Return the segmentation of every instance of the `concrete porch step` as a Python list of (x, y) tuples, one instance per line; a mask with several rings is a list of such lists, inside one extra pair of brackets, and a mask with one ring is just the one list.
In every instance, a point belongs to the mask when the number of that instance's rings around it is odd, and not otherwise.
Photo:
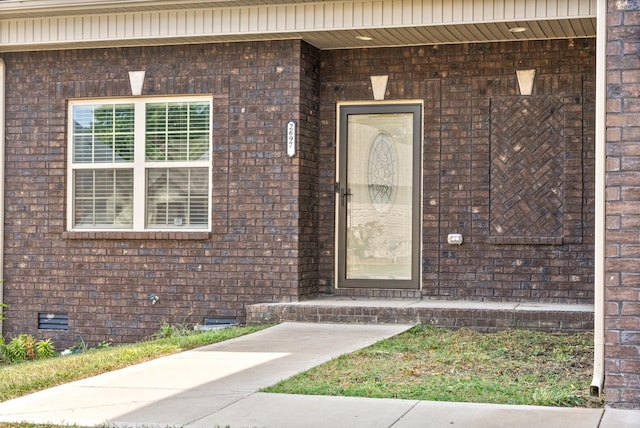
[(386, 324), (428, 324), (451, 328), (470, 328), (481, 331), (493, 331), (510, 328), (534, 329), (552, 332), (559, 331), (567, 332), (588, 331), (593, 330), (594, 322), (594, 305), (584, 305), (533, 303), (516, 303), (434, 300), (356, 300), (344, 298), (322, 298), (298, 302), (252, 304), (246, 307), (246, 324), (278, 323), (287, 321), (298, 322)]

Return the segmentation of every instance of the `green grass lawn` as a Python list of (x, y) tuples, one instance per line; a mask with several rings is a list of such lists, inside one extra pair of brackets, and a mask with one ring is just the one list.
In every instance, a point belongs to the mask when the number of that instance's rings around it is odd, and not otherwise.
[(264, 390), (266, 392), (430, 400), (439, 401), (473, 402), (532, 405), (601, 407), (602, 400), (589, 397), (589, 385), (592, 373), (593, 348), (592, 333), (568, 334), (552, 334), (523, 330), (512, 330), (495, 333), (480, 333), (465, 329), (451, 330), (426, 326), (418, 326), (405, 333), (380, 342), (370, 347), (336, 359)]

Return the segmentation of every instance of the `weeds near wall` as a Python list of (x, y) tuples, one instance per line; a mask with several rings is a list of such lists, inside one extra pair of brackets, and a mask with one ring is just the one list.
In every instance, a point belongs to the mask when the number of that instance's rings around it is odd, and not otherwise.
[(187, 323), (187, 319), (193, 314), (190, 311), (183, 319), (181, 323), (171, 324), (165, 321), (160, 325), (160, 329), (156, 334), (151, 337), (154, 339), (161, 339), (176, 338), (188, 336), (194, 333), (194, 325)]
[(36, 340), (33, 336), (26, 334), (22, 334), (12, 339), (9, 343), (5, 343), (4, 339), (0, 337), (0, 362), (9, 363), (15, 363), (42, 358), (49, 358), (56, 355), (53, 343), (50, 339), (42, 340)]
[(187, 336), (193, 333), (193, 329), (188, 326), (184, 324), (176, 324), (178, 325), (170, 324), (165, 322), (160, 326), (160, 330), (156, 333), (155, 338), (159, 339), (168, 338), (174, 338)]

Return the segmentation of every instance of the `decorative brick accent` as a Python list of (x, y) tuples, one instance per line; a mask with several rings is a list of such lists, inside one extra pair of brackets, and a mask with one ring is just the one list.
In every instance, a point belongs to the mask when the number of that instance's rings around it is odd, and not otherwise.
[(496, 244), (507, 243), (539, 243), (542, 238), (553, 238), (549, 244), (562, 243), (564, 219), (565, 168), (564, 161), (565, 146), (564, 137), (565, 112), (563, 102), (555, 97), (493, 97), (491, 104), (491, 157), (490, 234)]
[(607, 130), (606, 197), (606, 237), (607, 245), (605, 269), (606, 286), (605, 391), (607, 404), (613, 407), (640, 409), (640, 167), (640, 3), (636, 1), (608, 1), (607, 82)]

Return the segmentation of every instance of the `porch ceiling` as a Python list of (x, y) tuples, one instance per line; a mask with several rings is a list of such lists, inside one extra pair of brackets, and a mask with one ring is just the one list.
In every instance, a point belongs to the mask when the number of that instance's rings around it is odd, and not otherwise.
[[(537, 21), (517, 21), (471, 24), (420, 26), (333, 31), (300, 33), (300, 38), (321, 49), (336, 49), (374, 47), (383, 47), (417, 45), (427, 45), (525, 40), (537, 40), (570, 38), (582, 38), (595, 37), (596, 31), (595, 17), (582, 19)], [(526, 28), (526, 32), (518, 33), (513, 33), (508, 30), (516, 27)], [(370, 41), (358, 39), (362, 35), (372, 37)]]
[[(596, 0), (486, 0), (480, 1), (448, 0), (380, 0), (375, 2), (360, 0), (315, 1), (295, 0), (244, 0), (234, 1), (188, 0), (180, 2), (160, 0), (93, 0), (89, 1), (67, 0), (0, 0), (0, 52), (52, 49), (248, 41), (290, 39), (301, 39), (321, 49), (336, 49), (529, 40), (596, 37)], [(511, 32), (514, 27), (526, 28), (524, 32)]]

